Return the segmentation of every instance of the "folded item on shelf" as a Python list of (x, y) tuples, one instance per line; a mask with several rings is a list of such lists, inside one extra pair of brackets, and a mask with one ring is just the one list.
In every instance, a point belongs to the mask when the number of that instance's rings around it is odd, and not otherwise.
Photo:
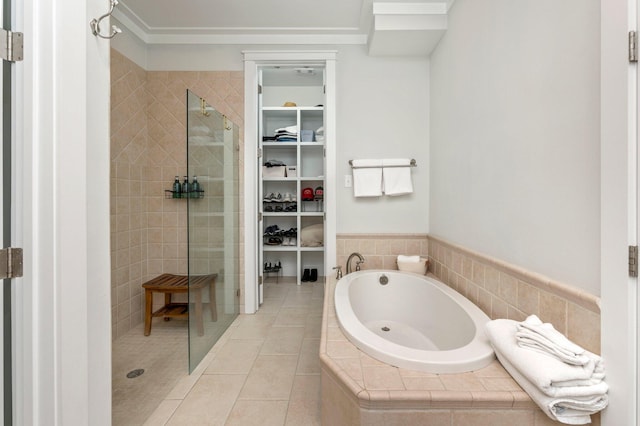
[(306, 247), (319, 247), (323, 246), (324, 242), (324, 229), (323, 224), (316, 224), (303, 227), (300, 232), (300, 236), (301, 246)]

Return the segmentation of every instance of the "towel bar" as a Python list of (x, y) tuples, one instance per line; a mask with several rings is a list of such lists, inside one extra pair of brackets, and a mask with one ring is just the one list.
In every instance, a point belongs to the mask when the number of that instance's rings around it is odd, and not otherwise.
[[(386, 168), (399, 167), (408, 167), (406, 166), (399, 165), (385, 166), (362, 166), (354, 167), (353, 164), (353, 160), (349, 160), (349, 165), (353, 168), (378, 168), (382, 167)], [(417, 167), (417, 164), (415, 159), (411, 159), (409, 166), (412, 167)]]

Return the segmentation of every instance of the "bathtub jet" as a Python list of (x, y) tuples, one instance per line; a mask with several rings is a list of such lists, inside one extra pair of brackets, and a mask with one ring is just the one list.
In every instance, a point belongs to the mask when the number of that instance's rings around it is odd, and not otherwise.
[(463, 296), (443, 283), (430, 277), (411, 273), (388, 270), (368, 270), (348, 274), (338, 281), (334, 294), (337, 319), (342, 330), (349, 340), (361, 350), (374, 358), (397, 367), (435, 373), (459, 373), (473, 371), (489, 365), (496, 356), (484, 333), (484, 325), (491, 319), (475, 305)]

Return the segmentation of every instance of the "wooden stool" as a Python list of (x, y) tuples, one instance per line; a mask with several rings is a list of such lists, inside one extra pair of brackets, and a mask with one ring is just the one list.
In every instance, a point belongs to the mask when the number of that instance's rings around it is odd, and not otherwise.
[[(177, 317), (188, 318), (188, 303), (172, 303), (171, 298), (173, 293), (187, 293), (190, 291), (194, 291), (195, 301), (194, 305), (195, 311), (195, 317), (198, 334), (204, 335), (202, 300), (202, 289), (207, 286), (209, 287), (210, 300), (210, 306), (212, 321), (217, 321), (217, 313), (215, 291), (215, 281), (217, 274), (204, 275), (200, 276), (192, 276), (190, 285), (188, 276), (184, 276), (169, 274), (163, 274), (141, 285), (145, 290), (145, 326), (144, 335), (148, 336), (151, 331), (152, 317), (164, 317), (167, 321), (173, 317)], [(164, 293), (165, 297), (165, 306), (152, 313), (153, 292)]]

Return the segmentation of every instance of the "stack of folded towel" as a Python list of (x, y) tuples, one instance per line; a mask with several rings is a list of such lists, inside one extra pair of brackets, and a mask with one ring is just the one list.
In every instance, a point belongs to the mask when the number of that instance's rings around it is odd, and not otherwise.
[(604, 381), (604, 364), (601, 358), (573, 343), (548, 323), (543, 323), (537, 316), (533, 315), (521, 322), (505, 319), (490, 321), (486, 326), (486, 332), (498, 358), (504, 367), (533, 400), (550, 418), (566, 424), (586, 424), (591, 422), (590, 416), (605, 408), (608, 403), (608, 386)]

